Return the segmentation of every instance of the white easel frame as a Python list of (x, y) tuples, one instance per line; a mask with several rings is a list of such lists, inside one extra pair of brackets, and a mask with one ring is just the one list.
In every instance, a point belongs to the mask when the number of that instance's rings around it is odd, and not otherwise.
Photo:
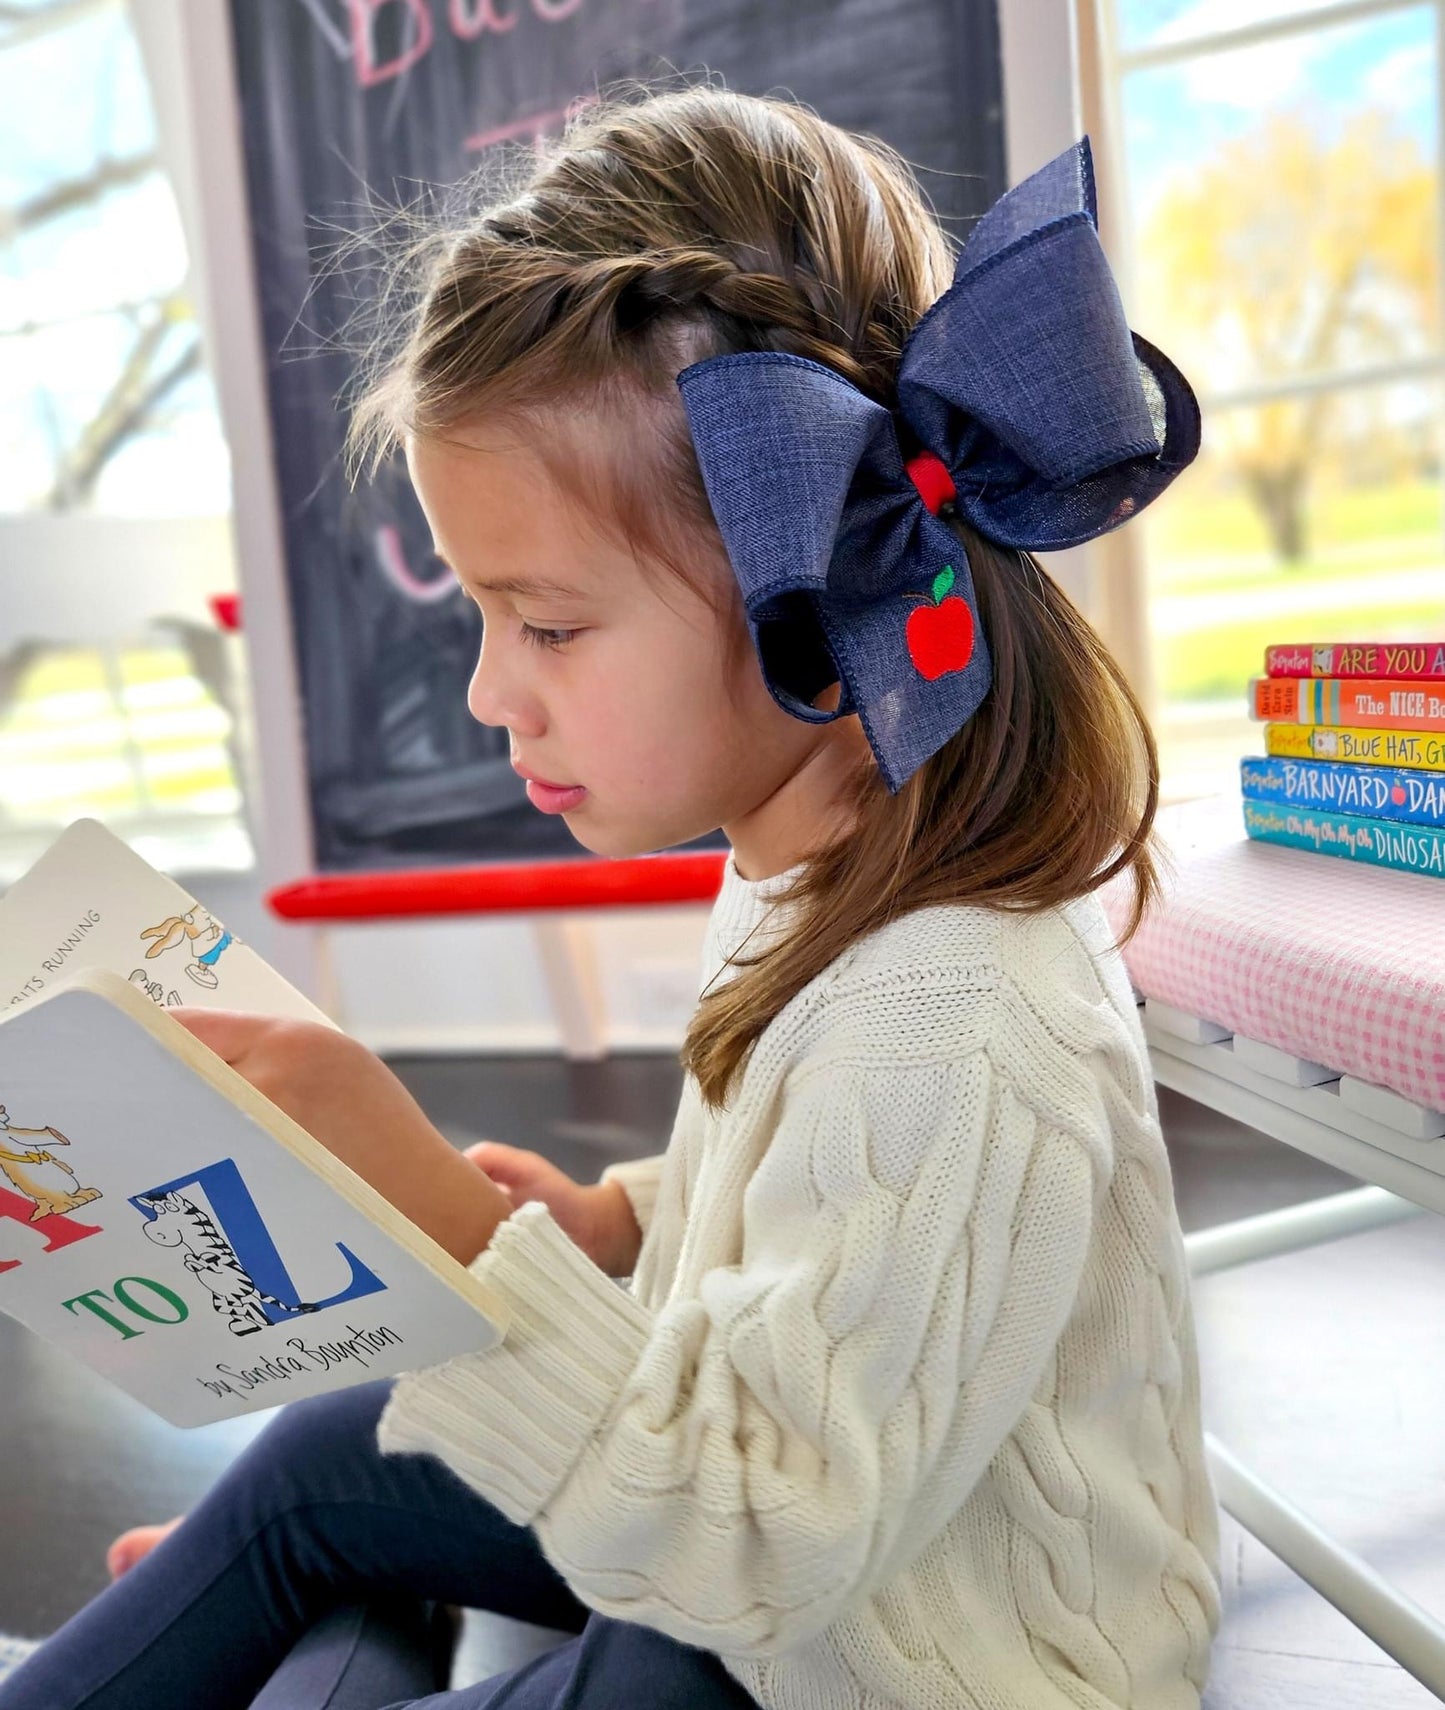
[[(1000, 47), (1007, 183), (1014, 186), (1077, 141), (1082, 129), (1075, 22), (1072, 0), (997, 0)], [(1082, 611), (1095, 611), (1095, 542), (1039, 556), (1050, 574)]]
[[(266, 394), (260, 318), (249, 248), (249, 225), (230, 30), (225, 0), (145, 0), (130, 11), (145, 59), (164, 153), (185, 226), (208, 363), (214, 381), (234, 475), (232, 516), (238, 581), (242, 595), (247, 673), (255, 746), (251, 793), (259, 884), (263, 890), (312, 871), (314, 862), (299, 688), (292, 641), (280, 511)], [(281, 972), (323, 1009), (336, 1006), (322, 931), (294, 926), (278, 935), (273, 960)]]

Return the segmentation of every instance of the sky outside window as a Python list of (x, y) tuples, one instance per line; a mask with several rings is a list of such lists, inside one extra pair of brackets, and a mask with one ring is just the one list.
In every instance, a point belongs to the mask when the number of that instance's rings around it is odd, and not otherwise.
[(1179, 44), (1256, 25), (1329, 9), (1329, 0), (1116, 0), (1115, 10), (1121, 47), (1127, 51)]

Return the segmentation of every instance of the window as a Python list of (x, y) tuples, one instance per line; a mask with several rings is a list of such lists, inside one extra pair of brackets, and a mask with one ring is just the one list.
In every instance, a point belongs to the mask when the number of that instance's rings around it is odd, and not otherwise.
[(9, 0), (0, 10), (0, 884), (14, 877), (75, 816), (96, 813), (161, 866), (251, 866), (236, 745), (237, 643), (218, 634), (206, 600), (236, 587), (229, 528), (230, 467), (191, 297), (187, 247), (131, 11), (116, 0)]
[(1260, 750), (1260, 728), (1245, 712), (1247, 686), (1269, 642), (1423, 638), (1445, 633), (1445, 547), (1441, 495), (1442, 350), (1438, 142), (1440, 68), (1437, 5), (1373, 0), (1308, 5), (1276, 0), (1100, 0), (1100, 75), (1113, 126), (1128, 236), (1123, 274), (1131, 324), (1177, 360), (1201, 397), (1205, 435), (1199, 459), (1141, 520), (1160, 693), (1159, 744), (1167, 799), (1236, 788), (1239, 756)]

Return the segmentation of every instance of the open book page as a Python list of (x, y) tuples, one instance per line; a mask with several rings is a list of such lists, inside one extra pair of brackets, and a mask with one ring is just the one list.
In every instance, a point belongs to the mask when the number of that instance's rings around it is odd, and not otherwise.
[(74, 821), (36, 862), (0, 896), (0, 1015), (53, 987), (66, 973), (79, 968), (104, 968), (120, 975), (162, 1008), (186, 1005), (242, 1010), (314, 1021), (336, 1027), (333, 1021), (167, 875), (159, 872), (97, 820)]
[(507, 1309), (441, 1247), (128, 981), (106, 970), (82, 970), (0, 1018), (0, 1309), (61, 1346), (176, 1425), (199, 1425), (491, 1347), (506, 1327)]

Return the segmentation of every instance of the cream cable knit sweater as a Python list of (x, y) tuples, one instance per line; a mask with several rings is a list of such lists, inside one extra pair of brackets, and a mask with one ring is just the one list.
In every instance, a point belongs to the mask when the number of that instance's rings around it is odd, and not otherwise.
[[(514, 1522), (531, 1524), (548, 1558), (587, 1606), (720, 1653), (730, 1673), (768, 1710), (1197, 1710), (1219, 1617), (1217, 1508), (1204, 1457), (1188, 1279), (1147, 1053), (1129, 983), (1096, 895), (1033, 916), (955, 905), (912, 913), (854, 945), (790, 1002), (758, 1041), (727, 1113), (707, 1116), (688, 1076), (665, 1155), (606, 1171), (628, 1190), (646, 1234), (630, 1287), (594, 1267), (537, 1202), (518, 1209), (469, 1268), (512, 1302), (517, 1318), (499, 1346), (399, 1378), (377, 1429), (382, 1451), (431, 1451)], [(745, 882), (730, 855), (709, 926), (704, 984), (748, 933), (784, 929), (772, 897), (791, 875)]]

